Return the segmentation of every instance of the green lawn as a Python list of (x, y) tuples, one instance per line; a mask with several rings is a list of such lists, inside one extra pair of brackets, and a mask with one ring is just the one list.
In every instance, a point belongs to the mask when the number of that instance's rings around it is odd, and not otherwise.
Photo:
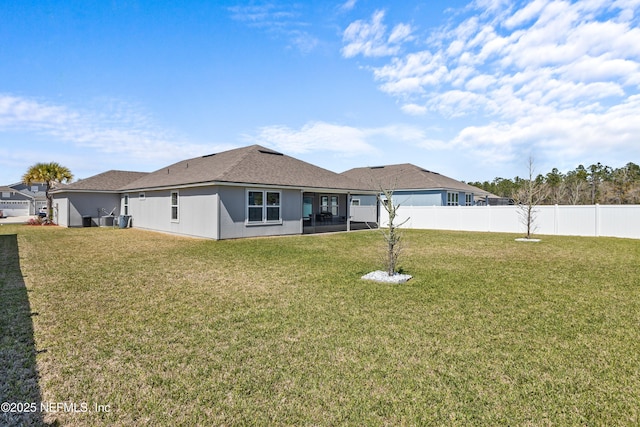
[(382, 267), (381, 236), (375, 231), (214, 242), (177, 237), (131, 229), (66, 229), (54, 227), (2, 226), (0, 234), (17, 233), (21, 278), (0, 275), (0, 298), (23, 286), (22, 297), (3, 311), (3, 359), (11, 346), (10, 310), (32, 311), (18, 325), (35, 343), (26, 338), (11, 351), (25, 352), (24, 364), (37, 362), (39, 391), (5, 387), (8, 401), (40, 399), (45, 402), (87, 403), (88, 411), (43, 413), (44, 421), (76, 426), (123, 425), (636, 425), (640, 422), (640, 240), (544, 236), (539, 244), (514, 242), (516, 235), (406, 230), (401, 268), (415, 277), (403, 286), (361, 281), (360, 276)]

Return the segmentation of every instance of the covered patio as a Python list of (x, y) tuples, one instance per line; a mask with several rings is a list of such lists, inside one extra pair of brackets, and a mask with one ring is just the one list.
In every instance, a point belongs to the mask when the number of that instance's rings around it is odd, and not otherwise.
[(351, 214), (351, 195), (348, 193), (341, 194), (331, 193), (324, 193), (304, 192), (303, 197), (303, 234), (307, 234), (344, 231), (359, 230), (377, 228), (377, 222), (353, 221)]

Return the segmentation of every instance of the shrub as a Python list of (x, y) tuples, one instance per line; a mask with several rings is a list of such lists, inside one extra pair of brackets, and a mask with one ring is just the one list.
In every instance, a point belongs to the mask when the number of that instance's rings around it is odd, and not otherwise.
[(37, 216), (29, 219), (27, 222), (28, 225), (43, 225), (44, 221), (42, 220), (44, 219), (39, 216)]

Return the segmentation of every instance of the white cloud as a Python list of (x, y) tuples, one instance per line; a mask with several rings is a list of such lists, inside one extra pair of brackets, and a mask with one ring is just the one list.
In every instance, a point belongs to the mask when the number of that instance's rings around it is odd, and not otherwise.
[(353, 10), (357, 2), (357, 0), (348, 0), (340, 6), (340, 9), (343, 11), (348, 11)]
[(276, 125), (260, 128), (256, 136), (247, 136), (248, 139), (291, 153), (306, 153), (311, 151), (322, 150), (339, 153), (345, 155), (355, 155), (363, 150), (373, 150), (374, 148), (366, 142), (367, 137), (366, 132), (353, 127), (337, 125), (321, 122), (309, 122), (298, 130), (285, 126)]
[(258, 129), (256, 135), (244, 135), (247, 141), (264, 145), (293, 154), (303, 154), (313, 152), (329, 152), (343, 156), (356, 156), (380, 154), (377, 144), (380, 140), (405, 144), (415, 147), (426, 147), (442, 149), (446, 148), (446, 143), (430, 136), (426, 130), (421, 127), (399, 124), (368, 128), (360, 128), (317, 121), (307, 123), (299, 129), (294, 129), (287, 126), (269, 126)]
[(197, 155), (207, 153), (212, 148), (183, 142), (179, 137), (153, 124), (151, 119), (140, 110), (126, 104), (112, 100), (103, 100), (100, 104), (102, 109), (89, 111), (78, 110), (64, 105), (57, 105), (42, 101), (19, 97), (5, 94), (0, 96), (0, 132), (22, 132), (33, 133), (80, 148), (85, 147), (93, 148), (103, 153), (117, 153), (143, 161), (151, 159), (167, 160), (175, 160), (174, 154), (177, 149), (184, 155)]
[(389, 37), (387, 42), (390, 44), (394, 44), (401, 43), (407, 40), (409, 40), (412, 32), (411, 26), (407, 24), (397, 24), (393, 29)]
[(291, 45), (297, 49), (301, 52), (306, 54), (311, 52), (320, 44), (319, 39), (305, 31), (292, 31), (290, 34), (290, 39)]
[(263, 3), (265, 4), (243, 5), (234, 6), (227, 8), (230, 13), (232, 19), (243, 23), (250, 27), (257, 28), (265, 32), (275, 38), (288, 40), (288, 47), (293, 47), (305, 54), (309, 53), (315, 49), (320, 43), (317, 37), (307, 31), (310, 23), (300, 17), (302, 14), (299, 6), (292, 6), (275, 3)]
[(228, 7), (228, 9), (231, 13), (232, 20), (233, 19), (244, 22), (250, 25), (258, 27), (268, 27), (279, 26), (282, 21), (292, 19), (297, 17), (297, 14), (291, 10), (281, 7), (276, 6), (275, 4), (268, 3), (266, 4), (239, 6)]
[[(506, 160), (513, 157), (521, 147), (535, 146), (573, 156), (594, 151), (604, 152), (636, 144), (632, 136), (640, 134), (640, 126), (626, 122), (639, 122), (640, 108), (637, 98), (640, 87), (640, 29), (638, 23), (640, 0), (615, 1), (595, 0), (573, 2), (558, 0), (536, 0), (517, 5), (512, 2), (496, 0), (477, 0), (457, 16), (461, 20), (436, 30), (426, 40), (426, 49), (394, 57), (385, 64), (371, 67), (374, 79), (379, 82), (379, 89), (398, 99), (404, 113), (414, 116), (427, 116), (428, 111), (440, 114), (458, 130), (449, 145), (465, 148), (481, 158)], [(352, 40), (384, 41), (381, 16), (368, 22), (357, 21)], [(366, 55), (367, 49), (362, 41), (349, 53)], [(475, 125), (460, 126), (459, 117), (472, 118)], [(364, 28), (372, 33), (358, 32)]]
[(406, 113), (406, 114), (413, 115), (417, 116), (426, 114), (427, 112), (427, 107), (423, 105), (419, 105), (412, 103), (408, 104), (406, 104), (401, 107), (402, 111)]
[(343, 34), (343, 41), (346, 43), (342, 50), (343, 57), (350, 58), (359, 55), (367, 57), (378, 57), (399, 54), (402, 43), (412, 40), (412, 29), (410, 25), (406, 24), (399, 24), (394, 27), (389, 36), (387, 36), (387, 27), (383, 23), (385, 12), (381, 10), (377, 10), (372, 16), (370, 21), (357, 20), (351, 23), (346, 29)]
[(505, 28), (512, 29), (519, 26), (531, 21), (535, 19), (540, 13), (544, 7), (548, 4), (548, 0), (534, 0), (508, 18), (504, 23)]

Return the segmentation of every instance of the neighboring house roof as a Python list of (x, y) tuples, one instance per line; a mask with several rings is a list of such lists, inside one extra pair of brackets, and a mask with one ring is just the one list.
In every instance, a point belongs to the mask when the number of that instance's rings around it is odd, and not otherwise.
[(419, 167), (408, 163), (402, 164), (368, 167), (355, 168), (344, 172), (340, 175), (353, 179), (355, 179), (367, 184), (371, 189), (414, 190), (427, 190), (431, 189), (454, 190), (463, 191), (476, 194), (486, 194), (484, 190), (478, 188), (437, 173)]
[[(42, 201), (46, 200), (46, 192), (45, 183), (35, 182), (28, 184), (21, 182), (17, 182), (19, 183), (10, 184), (9, 187), (14, 189), (27, 196), (37, 201)], [(33, 186), (38, 190), (32, 191)]]
[(203, 184), (211, 184), (234, 183), (256, 185), (280, 186), (300, 188), (368, 191), (368, 187), (362, 183), (333, 172), (258, 145), (245, 147), (185, 160), (151, 173), (129, 184), (123, 186), (120, 190), (139, 190)]
[(116, 192), (122, 187), (148, 174), (145, 172), (138, 172), (114, 170), (110, 170), (88, 178), (80, 180), (60, 188), (53, 191), (54, 193), (69, 192), (97, 191), (102, 192)]
[(29, 199), (33, 199), (35, 198), (31, 195), (17, 189), (13, 188), (9, 186), (0, 186), (0, 198), (2, 197), (2, 193), (10, 193), (12, 197), (16, 195), (16, 194), (25, 198)]
[(6, 186), (0, 186), (0, 191), (3, 192), (10, 192), (14, 193), (18, 191), (10, 187)]

